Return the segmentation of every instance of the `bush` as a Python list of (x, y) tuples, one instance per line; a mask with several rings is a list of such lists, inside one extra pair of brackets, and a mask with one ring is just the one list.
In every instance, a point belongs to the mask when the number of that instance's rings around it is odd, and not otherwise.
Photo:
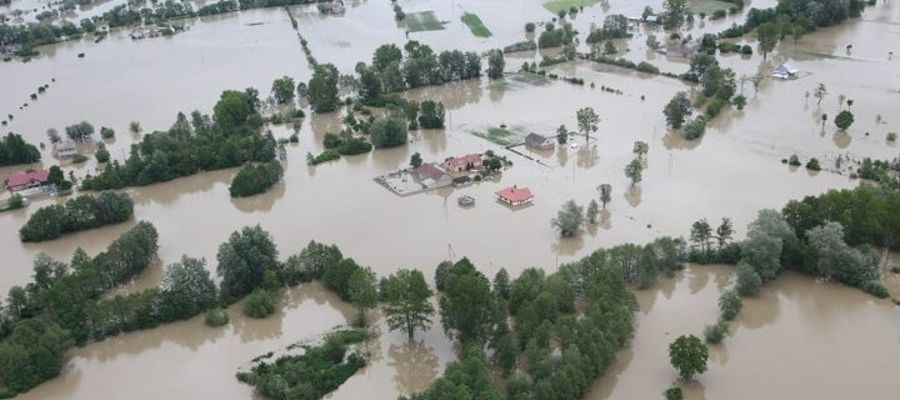
[(204, 321), (207, 326), (214, 327), (218, 327), (223, 326), (229, 323), (229, 318), (228, 313), (222, 307), (217, 307), (206, 311)]
[(719, 308), (722, 320), (726, 321), (730, 321), (736, 318), (740, 314), (743, 305), (740, 297), (735, 290), (729, 290), (721, 294), (719, 301)]
[(23, 197), (17, 193), (11, 196), (7, 203), (8, 210), (9, 209), (19, 209), (24, 207), (25, 203)]
[(717, 45), (720, 52), (724, 54), (729, 53), (737, 53), (741, 51), (741, 45), (735, 43), (721, 42)]
[(248, 296), (243, 306), (243, 311), (246, 316), (253, 318), (264, 318), (275, 312), (276, 304), (276, 298), (274, 293), (264, 289), (257, 288)]
[(707, 343), (713, 344), (717, 344), (721, 343), (727, 333), (727, 324), (723, 321), (720, 320), (714, 324), (706, 326), (704, 330), (704, 336)]
[(81, 154), (75, 154), (72, 158), (72, 162), (75, 164), (80, 164), (85, 162), (89, 159), (87, 157)]
[(682, 400), (683, 398), (683, 393), (681, 388), (677, 387), (672, 387), (670, 388), (669, 388), (663, 393), (666, 400)]
[(312, 159), (308, 162), (312, 165), (317, 165), (326, 162), (338, 159), (340, 158), (340, 153), (333, 149), (329, 149), (324, 151), (320, 154)]
[(649, 62), (643, 61), (637, 65), (636, 69), (641, 72), (643, 72), (657, 74), (659, 73), (659, 68)]
[(104, 143), (100, 142), (97, 147), (97, 149), (95, 153), (95, 157), (98, 163), (104, 163), (108, 162), (110, 158), (110, 154), (106, 147)]
[(740, 262), (737, 267), (737, 280), (736, 289), (738, 294), (742, 296), (750, 296), (758, 293), (762, 285), (762, 280), (757, 272), (753, 268), (752, 266), (745, 262)]
[(530, 22), (529, 22), (525, 24), (525, 31), (528, 33), (532, 33), (534, 32), (536, 27), (534, 23)]
[(816, 158), (812, 158), (806, 163), (806, 168), (815, 171), (820, 171), (821, 169), (819, 162)]
[(712, 119), (716, 117), (720, 113), (721, 109), (725, 106), (726, 102), (720, 98), (716, 98), (708, 105), (706, 109), (705, 114), (707, 118)]
[(229, 191), (231, 197), (246, 197), (265, 192), (279, 181), (283, 174), (283, 169), (279, 161), (271, 161), (270, 162), (261, 164), (246, 164), (233, 179)]
[(742, 45), (740, 51), (742, 55), (746, 55), (748, 56), (753, 54), (753, 50), (751, 46), (747, 45)]
[(796, 154), (792, 154), (789, 159), (788, 164), (792, 166), (798, 166), (802, 165), (802, 164), (799, 159), (799, 158)]
[(876, 280), (870, 280), (864, 282), (859, 286), (863, 291), (879, 298), (886, 298), (890, 295), (886, 287), (880, 281)]
[(846, 130), (848, 128), (853, 124), (854, 120), (854, 116), (850, 111), (844, 110), (839, 113), (834, 119), (835, 125), (842, 130)]
[(706, 125), (706, 121), (704, 117), (700, 116), (686, 123), (684, 129), (685, 138), (688, 140), (694, 140), (702, 137), (705, 132)]
[(341, 144), (337, 149), (338, 153), (342, 155), (355, 155), (367, 153), (372, 150), (372, 145), (363, 139), (359, 138), (352, 138)]

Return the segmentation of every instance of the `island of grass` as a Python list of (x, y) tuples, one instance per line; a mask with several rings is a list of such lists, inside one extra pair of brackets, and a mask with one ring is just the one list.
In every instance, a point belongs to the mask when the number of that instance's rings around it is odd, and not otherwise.
[(555, 15), (560, 11), (564, 10), (568, 10), (572, 8), (589, 7), (594, 5), (600, 2), (600, 0), (541, 0), (543, 7)]
[(492, 36), (492, 34), (488, 28), (486, 27), (478, 16), (478, 15), (472, 13), (466, 12), (461, 18), (462, 22), (468, 26), (473, 35), (477, 37), (484, 38)]
[(408, 32), (416, 32), (427, 31), (444, 30), (444, 23), (437, 19), (433, 11), (423, 11), (421, 12), (414, 12), (405, 14), (404, 22)]
[(303, 346), (304, 354), (297, 356), (282, 356), (272, 363), (262, 362), (252, 367), (251, 372), (242, 372), (237, 374), (237, 380), (253, 386), (258, 394), (267, 399), (315, 399), (320, 398), (336, 389), (367, 363), (364, 356), (355, 352), (348, 353), (351, 345), (366, 340), (368, 336), (364, 330), (351, 329), (334, 332), (328, 335), (323, 344), (316, 346)]
[(712, 17), (716, 12), (727, 12), (733, 8), (738, 8), (735, 4), (719, 0), (701, 0), (691, 4), (689, 7), (690, 11), (696, 14), (704, 14)]
[(487, 129), (484, 131), (472, 131), (471, 133), (476, 136), (502, 146), (507, 146), (517, 144), (523, 141), (522, 135), (506, 127), (492, 127)]

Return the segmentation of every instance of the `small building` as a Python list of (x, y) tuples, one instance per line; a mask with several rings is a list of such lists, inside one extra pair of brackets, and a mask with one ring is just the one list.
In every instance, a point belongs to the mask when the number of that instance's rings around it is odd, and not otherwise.
[(345, 10), (344, 4), (342, 0), (336, 0), (338, 1), (323, 2), (319, 2), (317, 6), (319, 12), (323, 14), (340, 15), (344, 14)]
[(517, 206), (529, 204), (533, 202), (533, 196), (530, 190), (526, 187), (520, 188), (514, 185), (514, 186), (506, 188), (500, 191), (496, 192), (497, 198), (498, 200), (511, 206)]
[(448, 186), (452, 184), (452, 178), (434, 163), (424, 163), (414, 171), (416, 178), (420, 180), (423, 186), (427, 188), (432, 188)]
[(476, 200), (473, 196), (465, 195), (458, 198), (458, 204), (463, 207), (470, 207), (475, 205)]
[(11, 191), (18, 191), (36, 187), (44, 186), (49, 184), (49, 172), (40, 168), (39, 170), (19, 171), (13, 172), (7, 180), (7, 185)]
[(534, 149), (541, 150), (546, 150), (553, 149), (555, 145), (555, 142), (553, 138), (546, 137), (535, 133), (530, 133), (525, 139), (526, 146)]
[(778, 79), (789, 79), (797, 77), (800, 71), (799, 69), (788, 63), (784, 63), (774, 70), (772, 76)]
[(472, 183), (473, 179), (471, 177), (467, 176), (460, 176), (452, 179), (452, 184), (457, 187), (459, 187), (467, 185), (471, 183)]
[(56, 158), (64, 158), (71, 157), (77, 154), (77, 145), (72, 141), (68, 140), (53, 144), (53, 152)]
[(450, 158), (445, 163), (445, 167), (452, 172), (461, 172), (467, 170), (476, 169), (481, 167), (483, 162), (482, 156), (481, 154), (473, 153), (474, 154), (469, 154), (459, 157)]

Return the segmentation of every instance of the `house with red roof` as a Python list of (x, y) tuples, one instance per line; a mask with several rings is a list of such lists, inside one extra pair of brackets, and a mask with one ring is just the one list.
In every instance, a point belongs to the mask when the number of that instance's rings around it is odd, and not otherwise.
[(452, 183), (452, 178), (434, 163), (424, 163), (413, 171), (415, 175), (426, 189), (448, 186)]
[(467, 170), (476, 169), (481, 167), (483, 162), (482, 155), (474, 153), (473, 154), (469, 154), (459, 157), (449, 158), (445, 163), (445, 167), (452, 172), (461, 172)]
[(529, 188), (525, 187), (520, 188), (515, 185), (514, 186), (506, 188), (497, 192), (496, 195), (498, 200), (511, 206), (518, 206), (533, 203), (533, 196)]
[(49, 175), (48, 171), (41, 169), (37, 170), (21, 171), (14, 171), (7, 180), (7, 185), (11, 191), (16, 191), (47, 185), (49, 182)]

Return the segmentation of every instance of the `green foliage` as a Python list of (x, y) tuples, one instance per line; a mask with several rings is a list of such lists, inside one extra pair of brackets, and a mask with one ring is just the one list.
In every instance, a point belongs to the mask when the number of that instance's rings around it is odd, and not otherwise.
[(337, 247), (333, 245), (330, 246), (312, 241), (300, 252), (301, 253), (290, 256), (284, 264), (281, 270), (281, 280), (291, 286), (301, 282), (308, 282), (314, 279), (322, 279), (326, 270), (333, 268), (339, 262), (343, 259), (343, 255)]
[(715, 323), (708, 325), (704, 328), (704, 336), (706, 343), (713, 344), (720, 344), (724, 339), (728, 332), (727, 324), (724, 321), (720, 320)]
[(743, 110), (743, 109), (746, 105), (747, 100), (745, 96), (743, 95), (736, 95), (732, 100), (732, 104), (735, 106), (737, 110)]
[(721, 110), (726, 104), (726, 102), (718, 98), (714, 98), (707, 107), (705, 113), (706, 118), (711, 119), (715, 118), (719, 114)]
[(246, 92), (224, 91), (214, 109), (213, 119), (196, 111), (191, 114), (191, 123), (187, 124), (187, 118), (180, 114), (172, 128), (167, 132), (155, 132), (145, 135), (140, 142), (132, 145), (130, 153), (124, 164), (114, 161), (106, 165), (98, 176), (88, 175), (83, 182), (83, 188), (87, 190), (117, 189), (129, 186), (140, 186), (167, 181), (199, 172), (239, 166), (247, 162), (267, 162), (275, 159), (275, 140), (270, 133), (264, 136), (257, 133), (263, 121), (253, 105), (253, 97)]
[(101, 127), (100, 132), (101, 138), (105, 140), (113, 139), (115, 136), (115, 131), (111, 128), (105, 127)]
[(743, 305), (742, 301), (736, 290), (729, 290), (724, 292), (723, 292), (718, 301), (718, 304), (722, 320), (729, 321), (734, 320), (741, 312)]
[(487, 74), (490, 79), (498, 79), (502, 78), (504, 73), (505, 63), (503, 52), (495, 49), (489, 52), (488, 59), (488, 67)]
[(110, 154), (106, 147), (104, 143), (101, 142), (97, 144), (97, 149), (95, 153), (95, 157), (98, 163), (104, 163), (108, 162), (110, 158)]
[(660, 74), (660, 69), (651, 63), (645, 61), (641, 61), (636, 67), (636, 71), (637, 70), (641, 72), (656, 74)]
[(643, 168), (643, 164), (639, 158), (635, 158), (627, 165), (624, 171), (626, 176), (631, 180), (632, 186), (636, 185), (637, 183), (641, 182), (642, 178)]
[(346, 301), (351, 301), (350, 288), (350, 279), (356, 271), (362, 268), (351, 258), (345, 258), (330, 266), (324, 270), (321, 278), (325, 287), (333, 291)]
[(418, 119), (419, 126), (424, 129), (437, 129), (444, 128), (445, 115), (445, 111), (443, 103), (430, 100), (426, 100), (421, 103)]
[(573, 200), (568, 200), (558, 212), (557, 217), (551, 221), (551, 225), (558, 229), (562, 237), (569, 237), (574, 236), (580, 232), (584, 219), (584, 214), (583, 207), (577, 205)]
[(356, 269), (350, 276), (348, 283), (348, 294), (351, 301), (359, 310), (359, 320), (365, 325), (366, 312), (377, 304), (378, 298), (378, 293), (376, 285), (376, 280), (374, 272), (368, 267)]
[(65, 128), (66, 135), (72, 140), (78, 142), (90, 140), (95, 130), (93, 126), (86, 121), (82, 121), (78, 123)]
[(168, 266), (162, 277), (159, 287), (159, 314), (161, 319), (169, 321), (188, 318), (201, 313), (215, 306), (217, 301), (217, 289), (208, 272), (205, 259), (197, 259), (183, 256), (181, 260)]
[(243, 311), (246, 316), (259, 319), (264, 318), (275, 312), (277, 301), (276, 294), (268, 290), (257, 288), (247, 297), (243, 305)]
[(406, 122), (401, 118), (394, 116), (376, 118), (370, 129), (370, 139), (374, 148), (385, 148), (394, 147), (406, 144), (408, 135), (408, 130)]
[(222, 279), (220, 285), (222, 301), (226, 303), (231, 303), (251, 292), (262, 284), (264, 275), (268, 271), (278, 272), (279, 264), (277, 260), (278, 252), (269, 233), (262, 229), (260, 224), (252, 227), (246, 226), (240, 231), (233, 232), (227, 241), (219, 246), (217, 257), (217, 273)]
[(25, 207), (25, 202), (23, 197), (20, 194), (16, 193), (12, 194), (7, 202), (7, 209), (19, 209)]
[(41, 158), (39, 150), (33, 145), (26, 143), (21, 136), (10, 132), (4, 137), (0, 137), (0, 166), (22, 164), (26, 164), (36, 162)]
[(385, 299), (386, 303), (383, 309), (389, 329), (394, 330), (402, 330), (406, 332), (409, 338), (413, 337), (416, 329), (427, 330), (431, 323), (431, 318), (434, 313), (434, 309), (430, 302), (432, 293), (427, 284), (421, 271), (405, 269), (401, 269), (388, 277), (385, 288)]
[(503, 398), (493, 386), (492, 381), (483, 352), (475, 343), (465, 343), (460, 361), (449, 364), (443, 376), (439, 378), (425, 391), (408, 397), (401, 396), (400, 400), (499, 400)]
[(128, 194), (105, 191), (98, 196), (82, 195), (67, 201), (64, 206), (57, 204), (44, 207), (34, 213), (19, 231), (19, 236), (23, 242), (36, 242), (54, 239), (59, 237), (66, 233), (96, 228), (101, 226), (123, 222), (131, 218), (133, 214), (133, 202)]
[(880, 281), (879, 255), (872, 249), (853, 249), (844, 240), (845, 234), (843, 226), (838, 222), (831, 221), (807, 231), (806, 235), (808, 242), (816, 257), (815, 272), (819, 275), (829, 279), (835, 279), (848, 285), (858, 287), (879, 297), (887, 297), (887, 292)]
[(258, 394), (268, 399), (318, 399), (335, 390), (344, 382), (366, 365), (366, 358), (355, 352), (348, 354), (350, 345), (364, 341), (368, 337), (366, 331), (356, 330), (343, 330), (330, 333), (320, 346), (303, 346), (304, 350), (303, 355), (292, 355), (280, 357), (272, 363), (262, 362), (252, 367), (251, 371), (236, 374), (238, 380), (253, 386)]
[(781, 36), (781, 34), (776, 24), (771, 22), (767, 22), (757, 26), (757, 38), (759, 42), (759, 46), (760, 52), (762, 52), (765, 60), (767, 58), (767, 54), (773, 50), (777, 44)]
[(331, 64), (320, 64), (315, 66), (313, 74), (308, 84), (308, 91), (307, 95), (310, 106), (316, 113), (327, 113), (337, 110), (340, 103), (338, 86), (339, 74), (335, 66)]
[(547, 48), (558, 47), (566, 44), (570, 44), (573, 40), (574, 35), (574, 31), (570, 23), (564, 23), (562, 28), (557, 29), (550, 23), (545, 25), (547, 29), (541, 33), (538, 39), (538, 48)]
[(618, 14), (613, 14), (605, 17), (602, 28), (598, 29), (593, 29), (586, 38), (586, 43), (599, 43), (603, 41), (607, 41), (613, 39), (628, 38), (632, 36), (629, 32), (629, 21), (624, 15)]
[(706, 120), (703, 116), (699, 116), (687, 122), (684, 127), (684, 135), (687, 140), (694, 140), (699, 138), (703, 136), (705, 132), (706, 126)]
[(736, 284), (736, 292), (742, 296), (751, 296), (757, 294), (763, 283), (761, 278), (751, 265), (745, 262), (742, 262), (737, 265), (736, 273), (737, 277)]
[(246, 197), (265, 192), (266, 191), (280, 181), (283, 174), (283, 169), (280, 162), (274, 160), (269, 162), (261, 164), (247, 164), (235, 175), (229, 188), (230, 197)]
[(420, 153), (419, 152), (415, 152), (410, 158), (410, 162), (409, 163), (410, 167), (414, 169), (417, 168), (422, 165), (423, 161)]
[(294, 99), (296, 85), (294, 79), (288, 76), (284, 76), (274, 80), (272, 86), (272, 94), (278, 104), (286, 104), (292, 102)]
[(445, 330), (451, 338), (456, 338), (465, 341), (471, 340), (482, 344), (488, 338), (493, 320), (493, 298), (488, 280), (481, 273), (476, 271), (467, 260), (463, 259), (452, 267), (440, 287), (443, 287), (443, 295), (440, 300), (441, 319)]
[(835, 116), (834, 121), (835, 125), (841, 130), (845, 130), (851, 126), (854, 121), (854, 117), (852, 113), (847, 110), (843, 110)]
[(820, 171), (821, 167), (818, 160), (816, 158), (812, 158), (806, 163), (806, 168), (815, 171)]
[(484, 38), (492, 36), (492, 34), (488, 28), (486, 27), (478, 16), (478, 15), (466, 12), (461, 16), (461, 21), (468, 26), (473, 35), (480, 38)]
[(707, 370), (708, 351), (707, 347), (695, 335), (682, 335), (669, 345), (669, 356), (671, 364), (677, 369), (682, 379), (687, 380), (691, 379), (696, 374), (701, 374)]
[(683, 393), (681, 388), (677, 387), (673, 387), (666, 389), (663, 393), (666, 400), (683, 400)]
[(204, 321), (207, 326), (214, 327), (218, 327), (223, 326), (229, 323), (229, 317), (227, 311), (219, 307), (217, 307), (208, 310), (205, 314)]
[(331, 149), (327, 149), (314, 158), (312, 158), (310, 164), (313, 165), (317, 165), (326, 162), (335, 160), (340, 158), (340, 154), (337, 150)]
[(70, 333), (51, 320), (43, 318), (33, 318), (25, 321), (17, 325), (9, 336), (0, 345), (0, 380), (6, 388), (14, 392), (24, 392), (36, 386), (42, 382), (57, 376), (63, 370), (65, 351), (73, 345)]
[(678, 92), (665, 107), (663, 111), (668, 125), (674, 129), (680, 129), (686, 118), (692, 113), (691, 103), (686, 92)]
[(529, 22), (525, 24), (525, 29), (526, 33), (533, 33), (535, 30), (535, 25), (533, 22)]

